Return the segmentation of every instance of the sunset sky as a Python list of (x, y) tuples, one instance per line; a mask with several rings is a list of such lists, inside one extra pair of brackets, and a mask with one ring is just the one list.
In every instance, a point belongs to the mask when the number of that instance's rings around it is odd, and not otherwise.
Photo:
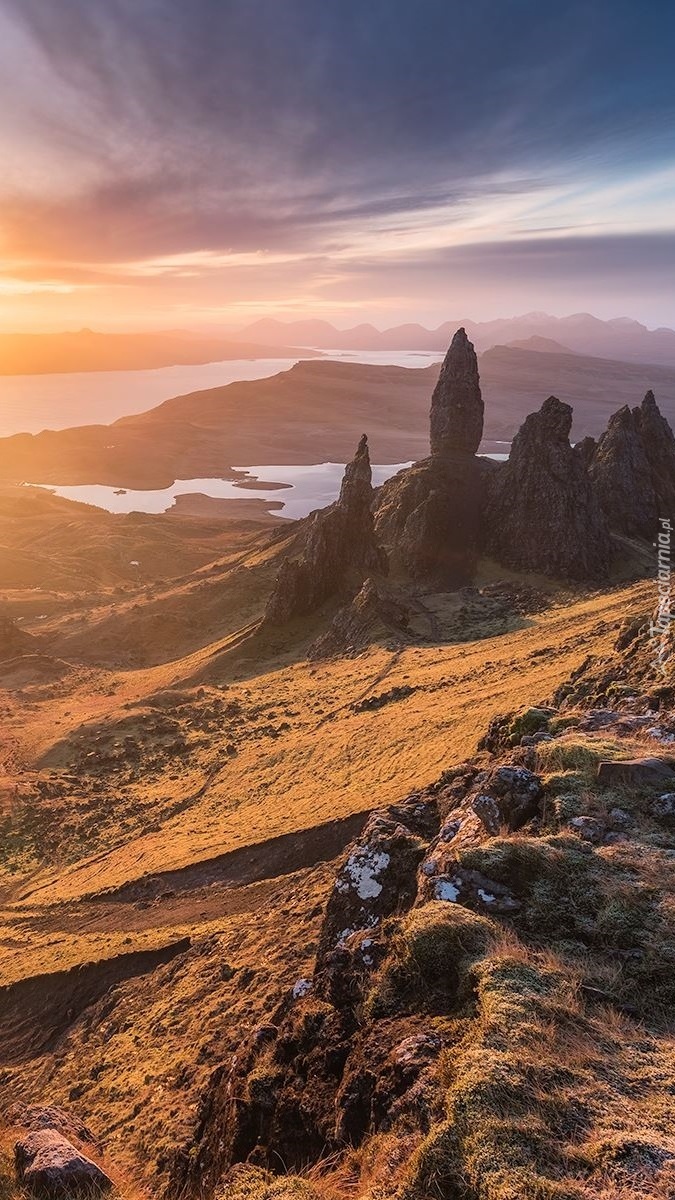
[(554, 4), (533, 0), (170, 0), (0, 0), (0, 326), (3, 330), (240, 326), (260, 316), (322, 316), (344, 326), (366, 320), (382, 326), (412, 319), (435, 325), (448, 318), (489, 318), (537, 309), (562, 314), (585, 309), (603, 317), (629, 315), (653, 325), (675, 325), (675, 5), (669, 0), (587, 0)]

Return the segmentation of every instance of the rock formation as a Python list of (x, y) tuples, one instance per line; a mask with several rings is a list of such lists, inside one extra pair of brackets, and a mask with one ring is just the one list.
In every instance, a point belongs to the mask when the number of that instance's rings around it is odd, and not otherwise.
[(432, 396), (430, 415), (430, 447), (432, 457), (445, 457), (460, 454), (476, 455), (482, 439), (484, 408), (480, 387), (477, 358), (472, 344), (468, 339), (464, 328), (459, 328), (455, 334), (440, 371), (440, 375)]
[(626, 405), (611, 417), (607, 429), (600, 439), (591, 459), (589, 469), (610, 528), (615, 532), (651, 540), (656, 535), (659, 517), (675, 519), (675, 439), (668, 423), (659, 411), (653, 393), (649, 390), (640, 406), (632, 409)]
[(529, 415), (515, 437), (508, 462), (502, 465), (491, 482), (485, 518), (486, 547), (500, 562), (520, 569), (563, 578), (585, 580), (605, 577), (609, 568), (610, 542), (607, 524), (585, 465), (585, 451), (576, 452), (568, 440), (572, 423), (572, 408), (551, 395), (538, 412)]
[[(284, 562), (267, 608), (266, 622), (277, 625), (315, 609), (329, 596), (340, 591), (349, 575), (353, 597), (366, 572), (384, 570), (387, 551), (396, 570), (431, 589), (455, 591), (473, 583), (480, 554), (488, 554), (505, 566), (562, 579), (592, 581), (608, 577), (613, 532), (653, 540), (660, 519), (675, 521), (675, 438), (649, 391), (640, 407), (617, 411), (597, 445), (592, 437), (571, 446), (572, 408), (553, 396), (525, 420), (513, 442), (506, 464), (477, 456), (483, 432), (484, 409), (475, 350), (461, 327), (454, 335), (432, 396), (430, 415), (430, 456), (386, 481), (374, 498), (365, 436), (346, 471), (339, 500), (328, 509), (310, 516), (301, 557)], [(354, 609), (343, 611), (330, 638), (316, 647), (319, 656), (366, 643), (368, 626), (401, 626), (398, 618), (379, 620), (377, 588), (365, 591)]]
[(314, 610), (349, 582), (349, 576), (371, 571), (387, 573), (387, 554), (376, 544), (371, 508), (373, 501), (372, 476), (367, 439), (363, 434), (353, 460), (347, 465), (338, 500), (326, 509), (316, 511), (309, 517), (300, 558), (284, 560), (266, 608), (265, 624), (280, 625)]
[(459, 587), (472, 579), (480, 537), (481, 494), (484, 480), (492, 465), (475, 457), (482, 435), (484, 410), (480, 387), (476, 354), (463, 329), (459, 329), (453, 338), (432, 397), (430, 420), (431, 456), (396, 476), (382, 487), (376, 510), (376, 529), (378, 537), (391, 548), (414, 579), (427, 581), (440, 586)]
[(384, 639), (400, 644), (410, 640), (409, 627), (411, 613), (408, 607), (388, 589), (369, 577), (352, 601), (337, 612), (329, 628), (311, 646), (307, 656), (312, 659), (323, 659), (357, 654), (377, 640)]

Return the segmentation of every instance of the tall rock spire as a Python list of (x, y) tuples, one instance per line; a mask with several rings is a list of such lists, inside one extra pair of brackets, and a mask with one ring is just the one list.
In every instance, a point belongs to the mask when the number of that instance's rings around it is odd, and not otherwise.
[(479, 380), (477, 356), (464, 328), (459, 328), (455, 334), (447, 353), (432, 397), (430, 415), (430, 441), (432, 457), (445, 457), (460, 454), (475, 455), (482, 440), (484, 409)]
[(387, 573), (388, 565), (386, 554), (376, 542), (374, 530), (372, 476), (367, 439), (363, 434), (352, 460), (346, 467), (338, 501), (325, 509), (314, 511), (307, 520), (300, 557), (286, 559), (282, 564), (266, 609), (265, 622), (269, 625), (282, 625), (296, 617), (312, 612), (326, 600), (350, 584), (349, 576), (360, 587), (365, 572)]

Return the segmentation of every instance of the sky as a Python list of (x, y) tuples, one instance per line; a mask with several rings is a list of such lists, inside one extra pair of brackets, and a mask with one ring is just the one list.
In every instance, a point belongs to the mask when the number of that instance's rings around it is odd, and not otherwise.
[(0, 330), (238, 328), (260, 317), (323, 317), (343, 327), (367, 320), (381, 327), (415, 319), (431, 327), (454, 318), (490, 319), (534, 310), (634, 317), (651, 326), (675, 325), (675, 4), (668, 0), (278, 0), (0, 0)]

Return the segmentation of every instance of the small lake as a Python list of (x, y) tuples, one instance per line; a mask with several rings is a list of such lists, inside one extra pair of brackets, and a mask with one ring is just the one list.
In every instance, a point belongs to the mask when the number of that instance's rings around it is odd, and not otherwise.
[[(125, 490), (99, 485), (58, 486), (37, 484), (63, 498), (97, 506), (114, 513), (144, 512), (149, 513), (163, 513), (172, 507), (177, 496), (198, 494), (225, 500), (260, 499), (284, 503), (276, 514), (290, 519), (300, 518), (317, 508), (325, 507), (337, 498), (345, 468), (344, 464), (324, 463), (315, 465), (265, 466), (233, 469), (246, 472), (244, 487), (239, 481), (210, 478), (203, 479), (177, 480), (168, 488), (160, 490)], [(372, 467), (374, 486), (378, 486), (408, 464), (390, 465)], [(265, 482), (288, 485), (282, 488), (265, 488)], [(260, 480), (259, 486), (253, 486), (253, 480)]]
[[(225, 500), (260, 499), (284, 504), (282, 509), (274, 510), (278, 516), (293, 519), (303, 517), (315, 509), (327, 506), (338, 497), (346, 464), (329, 463), (313, 465), (290, 465), (238, 467), (233, 469), (246, 473), (241, 480), (227, 480), (212, 478), (177, 480), (168, 488), (159, 490), (129, 490), (100, 485), (59, 486), (50, 484), (32, 484), (51, 491), (62, 498), (92, 505), (114, 513), (144, 512), (149, 513), (164, 513), (172, 507), (177, 496), (198, 494)], [(378, 486), (411, 463), (372, 465), (373, 486)], [(509, 455), (503, 452), (486, 455), (496, 460), (505, 460)], [(266, 488), (265, 483), (278, 485)]]
[[(0, 438), (23, 432), (36, 433), (46, 429), (55, 430), (93, 424), (108, 424), (120, 418), (152, 409), (169, 398), (240, 381), (268, 377), (287, 370), (302, 358), (301, 354), (297, 359), (275, 358), (231, 360), (195, 365), (183, 365), (145, 370), (11, 376), (0, 376)], [(441, 353), (381, 351), (364, 352), (336, 350), (324, 354), (324, 360), (342, 360), (377, 365), (396, 365), (420, 368), (442, 360)]]

